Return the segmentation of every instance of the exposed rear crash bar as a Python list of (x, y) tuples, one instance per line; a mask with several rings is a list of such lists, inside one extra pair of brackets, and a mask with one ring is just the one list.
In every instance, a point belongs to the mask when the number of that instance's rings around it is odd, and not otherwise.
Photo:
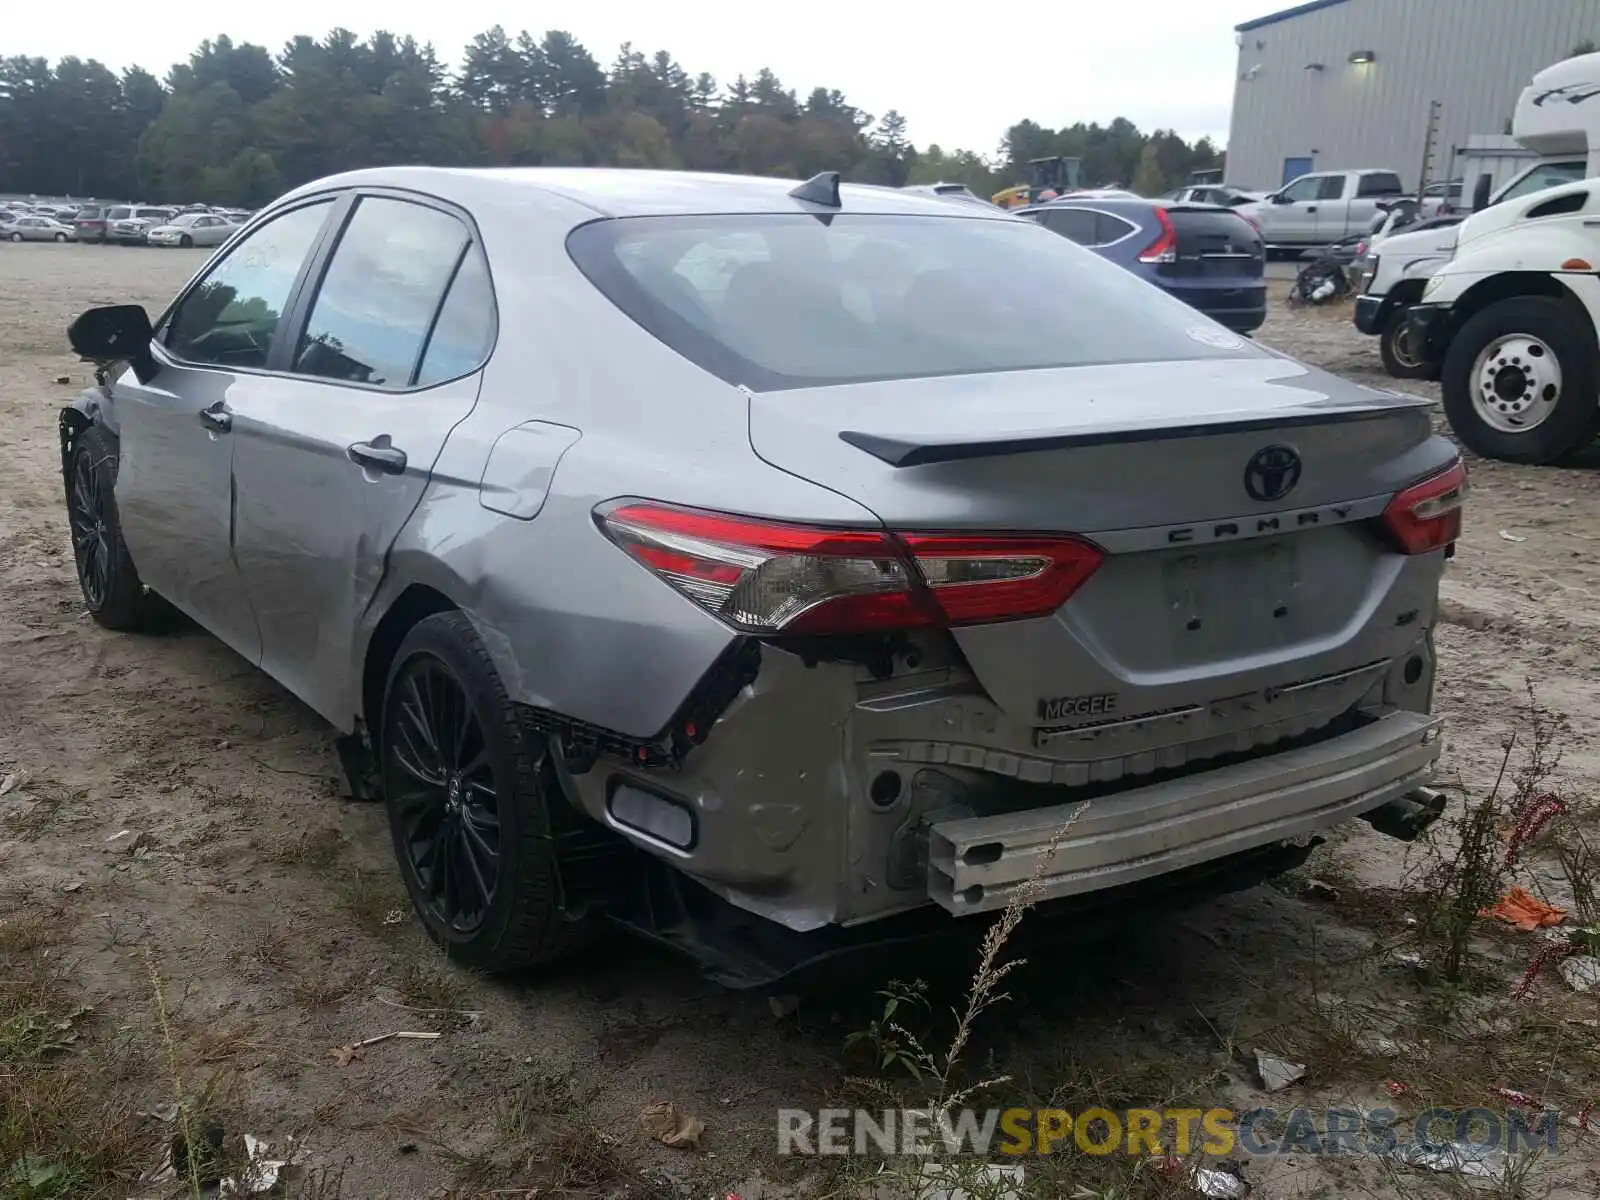
[[(1357, 730), (1313, 745), (1096, 799), (1067, 833), (1043, 869), (1040, 901), (1116, 886), (1256, 847), (1309, 835), (1347, 818), (1370, 811), (1428, 783), (1442, 748), (1442, 719), (1397, 710)], [(1066, 804), (1008, 814), (937, 822), (929, 830), (929, 888), (932, 899), (957, 916), (1003, 908), (1044, 858), (1052, 838), (1079, 806)]]

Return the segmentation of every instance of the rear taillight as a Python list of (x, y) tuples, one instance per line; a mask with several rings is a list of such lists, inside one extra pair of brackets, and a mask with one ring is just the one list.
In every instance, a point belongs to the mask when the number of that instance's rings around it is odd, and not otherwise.
[(1262, 233), (1262, 229), (1258, 220), (1252, 216), (1244, 214), (1235, 214), (1245, 221), (1259, 237)]
[(986, 623), (1046, 615), (1058, 609), (1094, 572), (1102, 557), (1097, 547), (1070, 537), (907, 534), (813, 528), (634, 502), (598, 515), (601, 530), (617, 545), (675, 589), (719, 619), (746, 633), (799, 635), (859, 633)]
[(1462, 511), (1468, 487), (1466, 470), (1462, 461), (1458, 460), (1447, 470), (1400, 492), (1390, 501), (1383, 514), (1384, 524), (1405, 554), (1414, 555), (1428, 553), (1448, 546), (1459, 538), (1462, 526)]
[(1166, 210), (1157, 207), (1153, 212), (1159, 223), (1161, 231), (1157, 239), (1139, 254), (1139, 262), (1149, 264), (1169, 264), (1177, 261), (1177, 239), (1175, 231)]

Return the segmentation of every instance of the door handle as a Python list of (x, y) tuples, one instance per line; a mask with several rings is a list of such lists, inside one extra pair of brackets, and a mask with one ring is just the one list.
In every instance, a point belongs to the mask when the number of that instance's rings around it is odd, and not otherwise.
[(1313, 205), (1307, 206), (1306, 212), (1309, 214), (1313, 214), (1318, 211), (1317, 206)]
[(385, 434), (373, 442), (359, 442), (350, 446), (347, 451), (349, 457), (354, 463), (393, 475), (403, 474), (407, 465), (407, 456), (403, 450), (389, 444)]
[(202, 422), (211, 431), (217, 433), (226, 433), (231, 432), (232, 424), (232, 414), (226, 408), (223, 402), (219, 402), (199, 412), (199, 416)]

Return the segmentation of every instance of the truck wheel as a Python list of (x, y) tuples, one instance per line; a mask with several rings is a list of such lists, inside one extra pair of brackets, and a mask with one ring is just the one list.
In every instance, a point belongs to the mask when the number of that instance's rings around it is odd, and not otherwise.
[(1495, 303), (1469, 319), (1451, 341), (1441, 375), (1444, 408), (1452, 429), (1465, 446), (1484, 457), (1535, 465), (1551, 464), (1585, 449), (1600, 431), (1600, 358), (1593, 329), (1557, 300), (1544, 297), (1516, 297)]
[(1402, 305), (1391, 314), (1380, 335), (1379, 351), (1387, 374), (1394, 378), (1418, 380), (1427, 379), (1432, 375), (1432, 365), (1415, 353), (1411, 346), (1411, 337), (1406, 328), (1408, 308)]
[(425, 618), (403, 639), (387, 679), (378, 749), (392, 838), (406, 888), (428, 934), (456, 961), (494, 974), (551, 963), (590, 944), (602, 930), (595, 915), (573, 916), (565, 911), (549, 805), (562, 803), (543, 744), (523, 728), (479, 634), (464, 613), (448, 612)]

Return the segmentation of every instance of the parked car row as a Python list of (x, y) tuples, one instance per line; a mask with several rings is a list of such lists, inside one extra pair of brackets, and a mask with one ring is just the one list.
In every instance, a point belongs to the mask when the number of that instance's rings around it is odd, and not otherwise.
[(215, 208), (205, 206), (131, 205), (83, 205), (67, 211), (40, 205), (0, 207), (0, 241), (76, 241), (104, 244), (217, 247), (252, 215), (248, 210)]

